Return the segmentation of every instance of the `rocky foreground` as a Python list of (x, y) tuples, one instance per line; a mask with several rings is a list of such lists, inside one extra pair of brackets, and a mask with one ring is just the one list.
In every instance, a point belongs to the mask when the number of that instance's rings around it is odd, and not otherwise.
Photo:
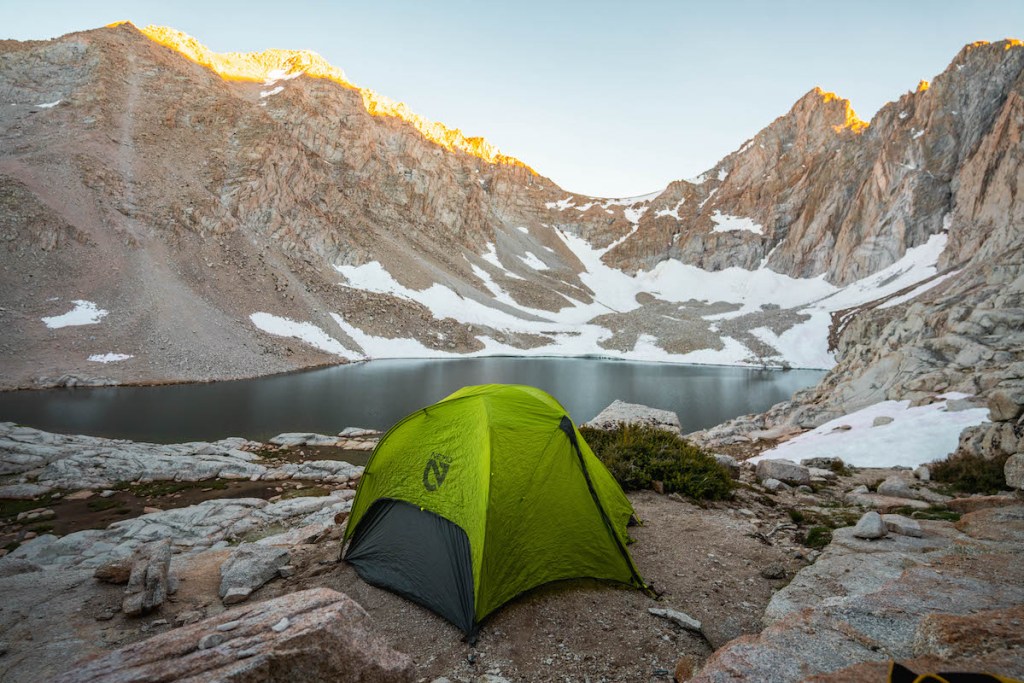
[[(925, 467), (918, 470), (851, 470), (829, 457), (802, 464), (767, 460), (755, 466), (718, 456), (739, 481), (736, 497), (728, 502), (701, 509), (677, 496), (643, 492), (629, 496), (646, 525), (638, 528), (631, 551), (646, 579), (664, 593), (658, 602), (632, 591), (584, 581), (546, 587), (512, 603), (488, 621), (475, 647), (465, 644), (455, 629), (427, 611), (362, 582), (339, 558), (341, 533), (362, 468), (338, 459), (302, 459), (336, 449), (350, 457), (374, 445), (376, 434), (354, 429), (335, 436), (290, 433), (265, 444), (238, 439), (167, 446), (52, 434), (0, 423), (0, 595), (0, 678), (13, 681), (275, 680), (281, 678), (312, 680), (670, 680), (720, 681), (875, 680), (892, 657), (921, 670), (968, 668), (1024, 677), (1020, 623), (1024, 615), (1024, 500), (1019, 493), (953, 498), (936, 491)], [(118, 522), (83, 514), (112, 500), (128, 511)], [(654, 412), (649, 419), (671, 426), (673, 417)], [(146, 503), (137, 517), (128, 496)], [(629, 418), (629, 406), (618, 405), (614, 416)]]

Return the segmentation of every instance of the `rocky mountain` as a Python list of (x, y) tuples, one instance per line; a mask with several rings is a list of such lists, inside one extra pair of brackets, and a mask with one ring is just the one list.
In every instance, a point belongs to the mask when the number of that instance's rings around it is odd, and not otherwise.
[(889, 319), (907, 325), (906, 308), (919, 305), (930, 335), (933, 306), (944, 296), (970, 307), (982, 281), (1002, 308), (1013, 302), (994, 293), (1002, 286), (983, 275), (1002, 261), (1019, 263), (1021, 208), (1017, 205), (1024, 50), (1018, 41), (966, 46), (942, 75), (884, 107), (869, 124), (859, 121), (846, 101), (815, 88), (788, 112), (700, 177), (639, 198), (601, 199), (571, 194), (482, 140), (417, 116), (403, 105), (356, 86), (316, 54), (292, 51), (218, 55), (175, 30), (121, 24), (46, 42), (0, 42), (0, 257), (3, 286), (0, 385), (14, 387), (77, 383), (184, 381), (249, 376), (368, 357), (506, 353), (560, 355), (589, 354), (674, 361), (830, 367), (829, 328), (841, 363), (883, 352), (876, 343), (858, 352), (854, 341)]

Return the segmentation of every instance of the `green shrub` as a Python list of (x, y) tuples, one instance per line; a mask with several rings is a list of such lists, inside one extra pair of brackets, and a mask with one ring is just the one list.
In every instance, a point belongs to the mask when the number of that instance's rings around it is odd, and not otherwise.
[(729, 472), (711, 456), (676, 434), (645, 425), (621, 424), (612, 430), (580, 429), (587, 443), (625, 490), (640, 490), (653, 488), (655, 482), (661, 482), (666, 493), (676, 492), (697, 499), (718, 500), (730, 497), (733, 484)]
[(802, 524), (806, 520), (806, 515), (802, 511), (794, 509), (788, 509), (787, 512), (792, 522), (798, 525)]
[(807, 531), (801, 542), (807, 547), (818, 549), (825, 547), (831, 542), (832, 532), (827, 526), (814, 526)]
[(963, 452), (954, 454), (945, 460), (931, 463), (929, 467), (932, 479), (947, 484), (954, 490), (967, 493), (979, 493), (994, 494), (1006, 488), (1004, 468), (1008, 455), (999, 456), (989, 459)]

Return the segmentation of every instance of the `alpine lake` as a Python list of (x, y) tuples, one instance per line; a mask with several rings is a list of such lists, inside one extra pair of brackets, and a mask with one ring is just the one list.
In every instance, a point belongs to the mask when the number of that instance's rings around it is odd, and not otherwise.
[(537, 386), (553, 395), (577, 423), (588, 421), (616, 399), (674, 411), (679, 416), (684, 433), (709, 427), (740, 415), (762, 411), (821, 379), (824, 370), (781, 370), (654, 363), (584, 358), (491, 357), (447, 360), (379, 360), (245, 380), (152, 386), (125, 386), (0, 392), (0, 419), (50, 431), (163, 443), (209, 441), (235, 435), (262, 441), (282, 432), (314, 432), (332, 435), (349, 426), (385, 430), (406, 415), (435, 402), (463, 386), (490, 383), (513, 383)]

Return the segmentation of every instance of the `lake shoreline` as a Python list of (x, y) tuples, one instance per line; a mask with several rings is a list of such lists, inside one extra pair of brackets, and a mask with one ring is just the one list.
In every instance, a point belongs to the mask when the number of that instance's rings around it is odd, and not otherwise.
[(218, 439), (236, 435), (260, 440), (285, 431), (332, 432), (350, 425), (384, 430), (400, 418), (467, 385), (494, 383), (532, 384), (554, 395), (578, 423), (588, 420), (617, 398), (680, 413), (685, 432), (706, 428), (743, 414), (760, 412), (781, 401), (789, 400), (794, 392), (817, 383), (825, 373), (816, 371), (654, 363), (603, 359), (490, 357), (444, 361), (391, 359), (328, 366), (302, 372), (282, 373), (245, 380), (132, 386), (76, 387), (72, 390), (0, 392), (0, 419), (56, 432), (165, 443)]
[(299, 374), (325, 368), (358, 365), (387, 361), (409, 361), (454, 362), (479, 359), (568, 360), (591, 360), (693, 367), (734, 368), (764, 371), (810, 371), (826, 373), (832, 368), (794, 366), (787, 364), (752, 364), (701, 363), (651, 359), (637, 360), (614, 355), (589, 354), (579, 355), (516, 355), (512, 354), (468, 355), (446, 358), (419, 357), (415, 356), (371, 358), (352, 360), (342, 358), (337, 360), (310, 363), (284, 370), (212, 377), (155, 379), (149, 380), (119, 380), (98, 376), (90, 377), (70, 373), (54, 378), (43, 378), (31, 384), (11, 384), (0, 381), (0, 394), (22, 392), (101, 387), (145, 387), (190, 384), (205, 384), (251, 380)]

